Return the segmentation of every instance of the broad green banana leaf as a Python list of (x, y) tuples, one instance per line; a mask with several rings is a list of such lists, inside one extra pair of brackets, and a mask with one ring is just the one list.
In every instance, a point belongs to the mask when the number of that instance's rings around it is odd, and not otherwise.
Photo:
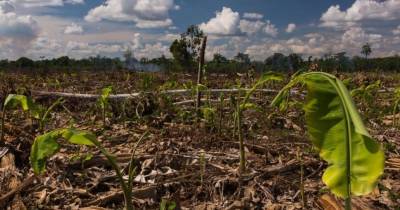
[(285, 102), (285, 97), (290, 88), (299, 83), (305, 84), (308, 92), (304, 109), (309, 136), (314, 146), (318, 148), (320, 157), (328, 163), (328, 167), (325, 171), (322, 178), (323, 182), (328, 186), (333, 193), (340, 197), (347, 198), (352, 195), (363, 195), (371, 192), (375, 187), (379, 178), (383, 174), (384, 164), (384, 154), (379, 143), (372, 139), (364, 125), (351, 97), (348, 91), (342, 82), (334, 76), (326, 73), (318, 72), (312, 72), (299, 75), (292, 80), (278, 95), (271, 104), (276, 105), (280, 105)]
[(52, 156), (59, 151), (60, 147), (57, 141), (58, 139), (63, 138), (73, 144), (93, 146), (99, 144), (96, 139), (96, 138), (93, 134), (86, 132), (77, 130), (72, 128), (66, 129), (58, 129), (44, 134), (36, 137), (31, 149), (30, 160), (33, 169), (36, 174), (40, 174), (45, 171), (45, 167), (46, 159)]

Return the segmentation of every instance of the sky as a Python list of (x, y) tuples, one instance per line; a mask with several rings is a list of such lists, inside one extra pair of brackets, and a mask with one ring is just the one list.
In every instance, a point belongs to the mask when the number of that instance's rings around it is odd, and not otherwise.
[(112, 57), (121, 57), (127, 49), (131, 49), (137, 58), (154, 58), (164, 55), (170, 58), (169, 45), (190, 25), (198, 25), (208, 36), (206, 58), (211, 59), (214, 53), (218, 53), (231, 58), (239, 52), (248, 53), (252, 59), (263, 60), (274, 53), (298, 53), (305, 57), (311, 56), (320, 57), (327, 54), (345, 51), (351, 56), (360, 55), (361, 47), (366, 41), (372, 45), (373, 57), (389, 56), (398, 54), (400, 49), (400, 0), (239, 0), (68, 0), (0, 0), (0, 59), (14, 59), (24, 56), (34, 59), (52, 58), (66, 55), (75, 58), (81, 58), (98, 55)]

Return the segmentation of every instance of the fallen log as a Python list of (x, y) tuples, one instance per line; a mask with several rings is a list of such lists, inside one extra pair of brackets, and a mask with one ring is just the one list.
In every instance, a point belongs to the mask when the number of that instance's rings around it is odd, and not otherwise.
[[(108, 98), (112, 100), (131, 99), (136, 98), (142, 95), (149, 94), (157, 94), (155, 93), (164, 94), (171, 94), (169, 95), (178, 94), (191, 94), (193, 90), (189, 89), (177, 89), (173, 90), (170, 90), (146, 92), (138, 92), (122, 94), (111, 94)], [(47, 91), (43, 91), (31, 90), (32, 95), (41, 96), (47, 96), (60, 97), (69, 98), (92, 99), (97, 99), (102, 95), (98, 94), (72, 93), (58, 92)], [(202, 92), (214, 94), (223, 93), (236, 93), (240, 91), (247, 91), (251, 89), (247, 88), (239, 89), (235, 88), (230, 89), (210, 89), (202, 91)], [(278, 93), (280, 90), (268, 89), (256, 89), (255, 92), (268, 93)], [(384, 89), (378, 90), (379, 93), (389, 92), (393, 92), (395, 88), (388, 88)], [(293, 94), (299, 94), (303, 95), (304, 93), (301, 91), (295, 89), (290, 91), (292, 95)]]
[[(139, 96), (151, 93), (170, 94), (191, 94), (193, 90), (189, 89), (178, 89), (174, 90), (168, 90), (157, 92), (139, 92), (124, 94), (110, 94), (109, 99), (113, 100), (130, 99), (139, 97)], [(32, 92), (31, 90), (32, 95), (39, 96), (49, 96), (58, 97), (71, 98), (92, 99), (96, 99), (100, 97), (102, 95), (98, 94), (93, 94), (75, 93), (55, 92), (41, 91), (37, 91), (33, 90)], [(215, 94), (218, 93), (235, 93), (241, 91), (247, 91), (251, 89), (237, 89), (233, 88), (235, 89), (211, 89), (203, 91)], [(257, 89), (256, 92), (271, 93), (277, 93), (278, 91), (279, 90), (267, 89)], [(296, 93), (298, 92), (296, 91), (292, 91)]]

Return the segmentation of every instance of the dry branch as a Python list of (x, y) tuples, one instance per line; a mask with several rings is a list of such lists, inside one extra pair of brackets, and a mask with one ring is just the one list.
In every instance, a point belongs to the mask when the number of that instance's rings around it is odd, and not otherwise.
[(18, 186), (10, 191), (4, 195), (3, 194), (0, 198), (0, 206), (1, 206), (6, 203), (9, 199), (17, 193), (24, 190), (25, 189), (33, 183), (36, 177), (33, 175), (31, 175), (23, 181), (23, 183)]
[[(41, 91), (31, 91), (32, 95), (41, 96), (47, 96), (60, 97), (69, 98), (92, 99), (96, 99), (100, 97), (102, 95), (98, 94), (73, 93), (55, 92)], [(136, 98), (144, 94), (152, 93), (156, 93), (158, 92), (135, 92), (136, 93), (120, 94), (113, 94), (109, 96), (109, 99), (115, 99), (113, 100), (122, 99)], [(246, 91), (250, 89), (244, 89), (238, 90), (240, 89), (210, 89), (205, 91), (205, 92), (209, 92), (213, 94), (220, 93), (235, 93), (241, 91)], [(159, 92), (158, 93), (163, 94), (189, 94), (193, 91), (189, 89), (177, 89), (175, 90), (171, 90), (161, 91)], [(269, 89), (257, 89), (256, 92), (271, 93), (275, 93), (279, 92), (277, 90)]]

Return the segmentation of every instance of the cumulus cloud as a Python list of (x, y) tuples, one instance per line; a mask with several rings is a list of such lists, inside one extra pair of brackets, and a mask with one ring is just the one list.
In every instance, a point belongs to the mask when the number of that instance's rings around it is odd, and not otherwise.
[(173, 22), (170, 18), (163, 20), (141, 20), (137, 22), (136, 26), (139, 28), (160, 28), (158, 27), (164, 28), (172, 25), (173, 23)]
[(400, 35), (400, 24), (398, 27), (393, 30), (392, 31), (393, 34), (396, 35)]
[(274, 24), (273, 24), (268, 20), (266, 23), (266, 25), (264, 29), (264, 32), (269, 35), (273, 37), (276, 37), (278, 34), (278, 30)]
[(255, 13), (244, 13), (243, 16), (243, 18), (252, 19), (263, 19), (264, 15), (263, 14)]
[(82, 34), (84, 30), (83, 30), (82, 26), (75, 23), (71, 23), (70, 25), (66, 26), (64, 30), (64, 34)]
[(240, 20), (239, 27), (241, 31), (247, 34), (251, 35), (259, 32), (264, 27), (266, 23), (262, 21), (259, 20), (255, 21), (244, 20)]
[(234, 35), (238, 34), (239, 30), (238, 26), (240, 21), (240, 16), (238, 12), (234, 12), (231, 8), (225, 7), (223, 7), (221, 12), (216, 11), (216, 17), (212, 18), (206, 23), (202, 23), (199, 27), (205, 32), (209, 34), (218, 35)]
[(367, 42), (374, 44), (379, 42), (382, 41), (382, 35), (378, 34), (369, 34), (365, 32), (365, 30), (359, 27), (353, 27), (355, 28), (348, 29), (342, 36), (342, 43), (346, 46), (359, 46)]
[(169, 17), (169, 11), (179, 9), (179, 6), (175, 5), (173, 0), (107, 0), (105, 3), (95, 8), (91, 9), (85, 17), (85, 20), (91, 22), (97, 22), (102, 20), (123, 21), (130, 21), (135, 22), (137, 27), (144, 28), (169, 27), (168, 26), (172, 25), (172, 21)]
[(68, 56), (72, 58), (81, 58), (93, 56), (97, 55), (114, 57), (122, 55), (125, 49), (126, 49), (124, 45), (120, 44), (110, 44), (104, 43), (98, 44), (91, 44), (86, 42), (76, 41), (64, 41), (53, 39), (46, 37), (40, 37), (32, 43), (32, 47), (26, 52), (28, 56), (34, 59), (38, 59), (42, 56), (46, 58), (54, 58), (62, 56)]
[(33, 7), (52, 6), (62, 6), (65, 4), (63, 3), (76, 4), (80, 4), (84, 3), (84, 0), (10, 0), (12, 3), (20, 5), (26, 7)]
[(298, 38), (292, 38), (287, 40), (267, 41), (262, 43), (258, 43), (250, 45), (246, 48), (245, 53), (249, 54), (252, 59), (259, 60), (261, 61), (274, 54), (275, 53), (280, 53), (288, 55), (289, 54), (294, 53), (305, 56), (310, 56), (308, 55), (316, 56), (320, 56), (330, 50), (330, 45), (325, 42), (321, 43), (318, 43), (318, 46), (314, 46), (310, 45), (307, 41), (308, 37), (303, 37), (302, 39)]
[(135, 33), (133, 39), (129, 45), (129, 47), (132, 51), (135, 57), (138, 58), (151, 58), (149, 59), (160, 57), (163, 55), (168, 57), (172, 56), (171, 55), (169, 51), (169, 45), (164, 45), (164, 44), (160, 42), (166, 39), (171, 39), (175, 37), (175, 35), (171, 34), (167, 34), (159, 39), (160, 40), (155, 43), (143, 43), (143, 39), (141, 34), (139, 33)]
[(288, 24), (288, 25), (286, 29), (287, 34), (288, 33), (292, 33), (296, 28), (296, 24), (292, 23)]
[[(200, 29), (209, 34), (220, 36), (231, 36), (247, 34), (248, 35), (253, 35), (262, 32), (270, 36), (275, 37), (278, 35), (278, 30), (275, 25), (268, 20), (264, 21), (256, 17), (255, 13), (245, 13), (244, 17), (247, 17), (247, 19), (240, 19), (239, 13), (234, 11), (230, 8), (224, 6), (221, 11), (216, 11), (216, 16), (212, 18), (207, 22), (199, 25)], [(252, 18), (257, 20), (249, 20), (248, 16), (249, 17), (254, 17)]]
[(0, 42), (6, 43), (11, 46), (11, 51), (14, 56), (18, 56), (25, 51), (32, 41), (38, 36), (39, 32), (39, 28), (36, 21), (30, 16), (20, 16), (15, 13), (13, 5), (8, 2), (0, 2)]
[(356, 0), (351, 7), (346, 10), (341, 10), (340, 5), (334, 5), (329, 8), (325, 13), (323, 13), (320, 19), (322, 23), (321, 22), (321, 26), (339, 28), (353, 26), (365, 20), (391, 20), (400, 19), (400, 0)]
[[(136, 58), (141, 58), (145, 57), (150, 59), (162, 56), (171, 57), (169, 50), (169, 43), (165, 44), (160, 41), (153, 41), (145, 44), (143, 38), (146, 36), (139, 33), (134, 33), (132, 41), (116, 43), (112, 42), (99, 43), (93, 42), (93, 43), (82, 41), (72, 41), (62, 40), (46, 37), (48, 36), (42, 36), (33, 41), (31, 47), (26, 51), (26, 55), (34, 59), (38, 59), (42, 56), (48, 58), (54, 58), (62, 56), (68, 56), (72, 58), (83, 58), (98, 55), (112, 57), (120, 57), (129, 48), (133, 53)], [(0, 56), (2, 56), (4, 52), (0, 52)], [(2, 46), (1, 41), (0, 46)]]

